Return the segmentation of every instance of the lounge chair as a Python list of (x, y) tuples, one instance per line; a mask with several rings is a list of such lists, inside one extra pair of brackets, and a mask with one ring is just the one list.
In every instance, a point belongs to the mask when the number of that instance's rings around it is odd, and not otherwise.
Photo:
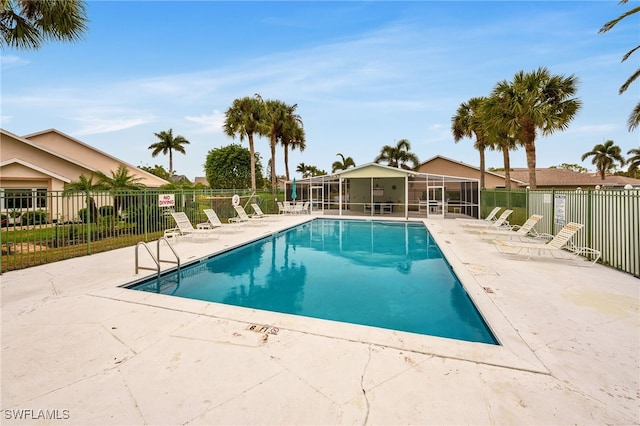
[(237, 205), (232, 207), (236, 210), (237, 216), (235, 217), (229, 218), (229, 223), (233, 223), (240, 224), (242, 223), (251, 225), (255, 224), (256, 225), (265, 225), (267, 222), (263, 219), (255, 217), (250, 217), (246, 212), (242, 206)]
[[(462, 226), (467, 228), (471, 228), (498, 229), (503, 226), (508, 226), (507, 218), (508, 218), (514, 210), (506, 209), (495, 221), (491, 221), (481, 220), (469, 223), (463, 223)], [(507, 229), (506, 227), (501, 229)]]
[(264, 213), (261, 209), (258, 204), (254, 203), (251, 204), (251, 205), (254, 211), (254, 214), (250, 217), (263, 219), (266, 220), (277, 220), (275, 215), (269, 215)]
[(499, 229), (495, 229), (492, 227), (474, 230), (479, 233), (481, 238), (493, 240), (497, 238), (506, 239), (513, 239), (514, 236), (518, 239), (525, 238), (528, 236), (532, 236), (534, 238), (543, 238), (546, 234), (538, 234), (533, 229), (534, 227), (543, 216), (541, 215), (535, 214), (530, 216), (522, 226), (517, 225), (500, 227)]
[(510, 241), (506, 241), (498, 239), (494, 240), (494, 244), (499, 252), (510, 254), (519, 254), (523, 252), (529, 255), (526, 259), (530, 259), (536, 253), (539, 257), (544, 253), (548, 253), (555, 258), (565, 258), (568, 252), (574, 259), (582, 255), (594, 258), (591, 263), (597, 262), (601, 255), (600, 251), (586, 247), (579, 247), (573, 244), (570, 240), (585, 225), (573, 222), (570, 222), (563, 227), (554, 238), (545, 244), (533, 242)]
[[(500, 211), (501, 207), (495, 207), (489, 214), (486, 218), (482, 219), (483, 220), (488, 222), (492, 222), (496, 220), (496, 216), (499, 211)], [(462, 221), (471, 221), (476, 222), (479, 220), (477, 219), (457, 219), (455, 220)]]
[(207, 226), (208, 228), (217, 229), (223, 231), (231, 229), (238, 230), (243, 230), (242, 223), (232, 224), (233, 226), (226, 225), (222, 223), (214, 209), (204, 209), (203, 211), (207, 217), (208, 221), (203, 224), (198, 225), (198, 227), (203, 227)]
[(165, 234), (174, 234), (178, 232), (180, 236), (192, 237), (196, 240), (202, 241), (206, 238), (218, 238), (219, 234), (217, 230), (213, 228), (202, 228), (198, 229), (193, 227), (187, 215), (183, 212), (172, 212), (171, 215), (174, 219), (176, 223), (176, 228), (165, 230)]

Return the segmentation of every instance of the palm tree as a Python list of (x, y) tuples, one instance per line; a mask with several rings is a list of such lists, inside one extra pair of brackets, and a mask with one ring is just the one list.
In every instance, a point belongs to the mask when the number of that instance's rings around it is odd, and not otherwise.
[(297, 121), (291, 120), (286, 125), (280, 138), (280, 141), (284, 149), (284, 158), (286, 178), (288, 181), (290, 178), (288, 163), (288, 154), (289, 148), (293, 149), (299, 149), (300, 151), (304, 151), (306, 147), (305, 138), (305, 133), (303, 127)]
[[(615, 19), (608, 22), (599, 30), (599, 33), (604, 33), (610, 30), (619, 22), (625, 18), (634, 14), (640, 11), (640, 6), (636, 6)], [(630, 114), (627, 121), (628, 130), (632, 131), (640, 125), (640, 102), (638, 102)], [(624, 93), (628, 88), (640, 75), (640, 68), (638, 68), (625, 82), (619, 89), (619, 94)], [(622, 62), (626, 61), (634, 52), (640, 49), (640, 45), (633, 48), (622, 57)], [(620, 0), (618, 4), (624, 4), (628, 2), (628, 0)]]
[(493, 149), (502, 151), (503, 157), (504, 170), (505, 178), (505, 187), (508, 191), (511, 189), (510, 166), (510, 156), (509, 152), (517, 149), (518, 140), (511, 136), (506, 134), (502, 134), (495, 139), (489, 138), (491, 142), (490, 146), (492, 150)]
[(621, 166), (625, 165), (625, 160), (621, 154), (621, 150), (612, 140), (608, 140), (603, 144), (598, 144), (590, 151), (582, 155), (581, 160), (583, 161), (588, 157), (593, 156), (592, 162), (596, 167), (603, 181), (605, 179), (606, 172), (614, 167), (616, 161), (620, 162)]
[[(390, 167), (402, 168), (408, 170), (413, 170), (418, 166), (419, 160), (417, 156), (410, 152), (411, 147), (410, 142), (406, 139), (400, 139), (395, 146), (384, 145), (379, 154), (374, 160), (375, 163), (386, 162)], [(412, 167), (408, 167), (407, 163), (412, 163)]]
[[(302, 122), (300, 117), (294, 113), (297, 107), (297, 103), (291, 106), (279, 100), (267, 100), (263, 102), (264, 108), (264, 115), (261, 120), (263, 124), (260, 128), (260, 134), (269, 137), (270, 141), (271, 154), (270, 165), (272, 190), (275, 190), (277, 183), (277, 178), (275, 166), (275, 153), (278, 140), (281, 140), (287, 126), (292, 126), (292, 122), (295, 122), (302, 127)], [(260, 95), (255, 95), (261, 100)]]
[(83, 174), (80, 175), (77, 181), (72, 181), (64, 185), (63, 193), (81, 192), (95, 190), (103, 189), (102, 183), (98, 180), (94, 182), (95, 174), (91, 173), (89, 177), (88, 177)]
[(308, 177), (310, 172), (309, 167), (304, 163), (299, 163), (296, 169), (296, 172), (301, 174), (303, 178), (304, 178)]
[(173, 165), (173, 151), (179, 152), (185, 154), (185, 149), (183, 145), (191, 143), (179, 134), (175, 138), (172, 133), (172, 128), (167, 131), (163, 131), (153, 134), (160, 140), (147, 148), (152, 150), (152, 157), (155, 157), (161, 153), (165, 155), (169, 153), (169, 175), (173, 176), (174, 172)]
[(225, 113), (225, 121), (223, 125), (225, 133), (233, 138), (239, 136), (241, 142), (245, 137), (248, 139), (251, 161), (250, 159), (251, 177), (251, 189), (255, 191), (256, 187), (255, 157), (254, 134), (261, 134), (260, 129), (262, 125), (261, 119), (263, 116), (261, 99), (257, 95), (253, 97), (245, 97), (234, 100), (232, 105)]
[(355, 167), (356, 165), (352, 157), (345, 157), (340, 153), (336, 154), (341, 158), (341, 161), (335, 161), (332, 165), (332, 173), (334, 173), (339, 170), (345, 170), (349, 168), (350, 167)]
[(509, 151), (516, 150), (519, 143), (516, 135), (510, 134), (508, 129), (503, 127), (505, 123), (501, 120), (489, 120), (488, 117), (495, 116), (500, 116), (504, 117), (506, 114), (504, 108), (500, 99), (494, 96), (484, 99), (481, 109), (482, 119), (482, 124), (486, 132), (486, 144), (489, 149), (502, 151), (504, 168), (505, 184), (505, 189), (511, 189), (510, 166), (510, 156)]
[(483, 123), (482, 108), (487, 99), (483, 97), (475, 97), (466, 102), (461, 103), (452, 119), (451, 128), (455, 143), (466, 137), (471, 138), (475, 136), (476, 140), (473, 147), (479, 152), (480, 158), (480, 188), (485, 189), (485, 151), (489, 144), (487, 138), (486, 130)]
[(72, 193), (81, 192), (86, 193), (86, 200), (87, 210), (90, 216), (86, 218), (88, 222), (97, 223), (98, 210), (94, 198), (89, 195), (90, 191), (105, 189), (100, 179), (94, 182), (95, 173), (91, 173), (88, 177), (83, 174), (80, 175), (77, 181), (72, 181), (64, 185), (63, 196)]
[[(131, 174), (125, 166), (121, 164), (115, 172), (111, 170), (111, 177), (101, 172), (96, 172), (100, 179), (99, 185), (104, 189), (114, 191), (139, 190), (145, 188), (145, 186), (139, 182), (143, 179)], [(114, 211), (116, 215), (119, 214), (120, 207), (122, 203), (122, 196), (114, 194)]]
[(17, 0), (2, 0), (0, 6), (0, 47), (4, 49), (5, 46), (27, 50), (31, 49), (38, 50), (44, 42), (51, 40), (73, 42), (81, 40), (83, 34), (87, 29), (88, 20), (84, 0), (49, 1)]
[(628, 173), (630, 177), (635, 177), (640, 167), (640, 149), (630, 149), (627, 153), (629, 156), (626, 161), (627, 164), (629, 164)]
[(487, 121), (487, 126), (497, 128), (509, 135), (513, 135), (525, 149), (529, 174), (529, 185), (531, 189), (537, 189), (536, 175), (535, 171), (536, 163), (535, 141), (538, 129), (545, 136), (553, 133), (558, 130), (565, 130), (571, 121), (575, 117), (581, 106), (580, 100), (573, 97), (577, 90), (577, 77), (572, 75), (568, 77), (552, 75), (546, 68), (542, 67), (532, 72), (526, 73), (522, 71), (516, 73), (512, 82), (503, 81), (498, 83), (494, 88), (491, 96), (496, 98), (500, 103), (500, 107), (497, 111), (493, 110), (491, 115), (483, 118)]

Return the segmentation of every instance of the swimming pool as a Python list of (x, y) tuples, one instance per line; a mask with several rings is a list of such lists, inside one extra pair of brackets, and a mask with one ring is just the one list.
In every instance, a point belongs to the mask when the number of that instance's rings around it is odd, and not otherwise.
[(290, 229), (218, 255), (200, 261), (181, 270), (137, 284), (132, 289), (271, 311), (482, 343), (497, 344), (496, 340), (424, 225), (417, 222), (371, 221), (335, 219), (316, 219)]

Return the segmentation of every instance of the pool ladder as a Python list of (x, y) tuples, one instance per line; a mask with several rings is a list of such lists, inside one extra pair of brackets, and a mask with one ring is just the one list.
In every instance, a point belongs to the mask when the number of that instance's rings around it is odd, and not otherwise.
[[(162, 237), (157, 240), (156, 248), (157, 256), (153, 254), (147, 243), (141, 241), (137, 243), (135, 253), (135, 274), (139, 274), (138, 273), (140, 269), (151, 270), (157, 271), (158, 278), (160, 275), (160, 262), (168, 263), (177, 264), (177, 269), (179, 273), (180, 269), (180, 259), (174, 248), (170, 244), (166, 237)], [(139, 266), (139, 247), (143, 246), (145, 248), (151, 257), (154, 262), (156, 266), (155, 268), (151, 267), (147, 267)], [(170, 248), (176, 259), (177, 260), (168, 260), (160, 258), (160, 245), (162, 241), (166, 242), (167, 246)]]

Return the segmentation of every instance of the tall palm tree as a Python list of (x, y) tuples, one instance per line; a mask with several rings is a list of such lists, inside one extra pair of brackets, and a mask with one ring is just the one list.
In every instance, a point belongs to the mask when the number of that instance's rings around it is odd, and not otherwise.
[(501, 129), (509, 135), (514, 135), (525, 149), (529, 174), (529, 185), (531, 189), (537, 189), (536, 174), (536, 149), (535, 142), (538, 130), (544, 136), (552, 134), (557, 131), (567, 129), (571, 120), (575, 117), (581, 106), (581, 101), (574, 97), (577, 90), (577, 77), (573, 76), (566, 77), (559, 75), (552, 75), (546, 68), (542, 67), (534, 71), (527, 73), (520, 71), (516, 73), (512, 82), (503, 81), (498, 83), (493, 90), (491, 96), (497, 98), (501, 104), (501, 108), (489, 116), (483, 118), (488, 121), (488, 125)]
[(180, 135), (174, 137), (171, 128), (167, 131), (163, 131), (153, 134), (160, 140), (147, 148), (152, 150), (152, 157), (155, 157), (161, 153), (165, 155), (169, 153), (169, 175), (173, 176), (174, 172), (173, 165), (173, 151), (179, 152), (185, 155), (186, 151), (183, 145), (191, 143)]
[(280, 140), (284, 150), (284, 158), (286, 178), (288, 181), (290, 177), (288, 162), (288, 155), (289, 149), (299, 149), (300, 151), (304, 151), (306, 147), (304, 130), (301, 124), (296, 121), (292, 120), (287, 123), (287, 124), (283, 130)]
[[(385, 162), (392, 167), (402, 168), (408, 170), (413, 170), (419, 165), (419, 159), (415, 154), (411, 152), (411, 145), (408, 139), (402, 139), (397, 142), (395, 146), (386, 145), (382, 147), (379, 155), (374, 160), (375, 163)], [(411, 167), (407, 164), (412, 163)]]
[(254, 134), (261, 134), (260, 130), (263, 125), (261, 120), (263, 116), (262, 102), (258, 95), (253, 97), (245, 97), (234, 100), (232, 106), (227, 109), (223, 126), (225, 133), (233, 138), (239, 136), (241, 142), (246, 137), (248, 141), (251, 160), (251, 189), (255, 191), (256, 187), (255, 157)]
[(452, 119), (451, 128), (455, 143), (466, 137), (471, 138), (475, 136), (474, 148), (479, 151), (480, 185), (481, 190), (485, 188), (485, 151), (489, 146), (487, 135), (483, 120), (482, 111), (483, 106), (487, 100), (485, 97), (474, 97), (465, 102), (461, 103)]
[(504, 117), (506, 115), (501, 101), (498, 97), (492, 96), (484, 100), (481, 110), (483, 126), (486, 131), (486, 140), (488, 149), (499, 150), (503, 153), (503, 158), (505, 181), (505, 189), (511, 189), (510, 166), (510, 156), (509, 151), (516, 150), (519, 143), (516, 135), (510, 134), (508, 128), (503, 127), (505, 122), (501, 120), (489, 120), (488, 117), (495, 115)]
[[(267, 100), (263, 102), (264, 110), (264, 115), (261, 120), (263, 124), (260, 129), (261, 135), (269, 137), (270, 141), (271, 157), (270, 161), (271, 179), (272, 190), (275, 190), (277, 186), (277, 178), (275, 166), (276, 150), (277, 142), (281, 140), (287, 126), (292, 126), (292, 122), (295, 122), (302, 126), (302, 119), (294, 113), (298, 104), (289, 105), (279, 100)], [(259, 95), (255, 95), (260, 99)]]
[[(599, 33), (604, 33), (610, 30), (619, 22), (625, 18), (634, 14), (640, 11), (640, 6), (636, 6), (615, 19), (608, 22), (599, 30)], [(640, 102), (638, 102), (630, 114), (627, 121), (628, 130), (632, 131), (640, 125)], [(628, 88), (640, 75), (640, 67), (634, 71), (634, 72), (619, 89), (619, 94), (624, 93)], [(636, 51), (640, 49), (640, 45), (634, 47), (624, 55), (621, 62), (625, 61)], [(626, 4), (629, 0), (620, 0), (618, 4)]]
[(342, 161), (335, 161), (332, 165), (332, 173), (334, 173), (339, 170), (345, 170), (349, 168), (350, 167), (355, 167), (356, 165), (352, 157), (344, 157), (344, 155), (340, 153), (335, 154), (340, 157)]
[(55, 41), (72, 42), (81, 40), (84, 32), (86, 32), (88, 19), (84, 0), (66, 0), (62, 1), (44, 0), (37, 1), (31, 0), (1, 0), (0, 5), (0, 48), (9, 47), (28, 50), (30, 49), (37, 50), (47, 41), (51, 40)]
[(625, 160), (622, 156), (620, 147), (614, 144), (613, 140), (608, 140), (603, 144), (598, 144), (590, 151), (582, 155), (581, 159), (582, 161), (591, 156), (593, 157), (592, 162), (596, 167), (603, 181), (605, 179), (606, 172), (614, 167), (616, 161), (620, 163), (622, 167), (625, 163)]
[(635, 177), (635, 176), (640, 168), (640, 149), (630, 149), (626, 154), (630, 156), (626, 159), (626, 163), (629, 165), (628, 169), (628, 173), (630, 177)]

